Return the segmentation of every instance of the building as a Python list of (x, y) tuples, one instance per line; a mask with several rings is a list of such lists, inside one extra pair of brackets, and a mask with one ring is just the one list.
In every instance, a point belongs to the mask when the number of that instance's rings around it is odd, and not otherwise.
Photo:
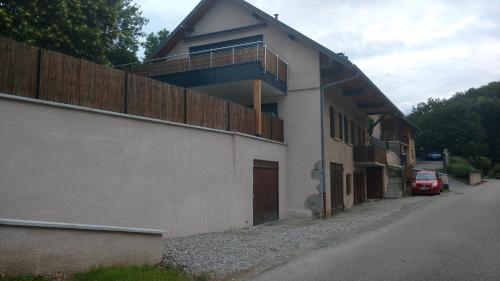
[(378, 115), (370, 116), (373, 123), (371, 131), (371, 139), (373, 144), (385, 149), (389, 169), (387, 170), (386, 181), (384, 188), (385, 197), (400, 197), (405, 194), (409, 194), (410, 182), (407, 173), (415, 167), (416, 163), (415, 136), (418, 128), (403, 117), (395, 115), (385, 115)]
[[(271, 16), (242, 0), (202, 0), (179, 25), (157, 52), (157, 58), (142, 64), (132, 64), (113, 69), (0, 37), (0, 65), (3, 69), (0, 81), (0, 131), (8, 133), (0, 134), (0, 233), (2, 237), (0, 269), (13, 273), (47, 273), (81, 271), (91, 267), (120, 263), (140, 264), (159, 260), (161, 253), (161, 238), (191, 235), (257, 225), (292, 216), (331, 216), (371, 198), (383, 198), (391, 194), (390, 187), (401, 187), (400, 166), (414, 161), (414, 128), (392, 102), (346, 56), (333, 52)], [(34, 262), (30, 255), (33, 251), (40, 257)]]
[(384, 176), (387, 162), (385, 149), (370, 143), (368, 136), (368, 115), (386, 115), (403, 116), (396, 106), (373, 84), (364, 73), (344, 56), (333, 52), (283, 23), (246, 2), (239, 0), (204, 0), (183, 20), (158, 50), (156, 58), (142, 65), (126, 65), (121, 68), (165, 82), (193, 89), (251, 107), (256, 111), (256, 135), (262, 135), (261, 111), (284, 119), (284, 142), (288, 145), (287, 168), (287, 215), (310, 215), (311, 210), (317, 214), (322, 213), (328, 216), (362, 202), (366, 198), (382, 198), (384, 191)]

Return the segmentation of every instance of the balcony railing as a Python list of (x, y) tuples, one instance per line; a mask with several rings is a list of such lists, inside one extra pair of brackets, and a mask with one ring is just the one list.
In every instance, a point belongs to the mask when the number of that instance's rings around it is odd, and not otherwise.
[(387, 165), (386, 150), (375, 145), (370, 145), (368, 146), (354, 146), (353, 151), (353, 157), (355, 163), (370, 164), (380, 164)]
[(260, 41), (251, 43), (236, 45), (225, 47), (164, 57), (150, 60), (140, 63), (127, 64), (116, 66), (116, 68), (137, 74), (150, 77), (197, 70), (201, 70), (231, 65), (235, 65), (253, 62), (260, 62), (264, 73), (274, 76), (277, 81), (287, 83), (288, 79), (288, 62), (279, 53), (263, 42)]
[(400, 142), (407, 145), (409, 144), (409, 139), (407, 135), (403, 135), (391, 131), (387, 132), (383, 132), (382, 137), (383, 140), (388, 141), (395, 141)]

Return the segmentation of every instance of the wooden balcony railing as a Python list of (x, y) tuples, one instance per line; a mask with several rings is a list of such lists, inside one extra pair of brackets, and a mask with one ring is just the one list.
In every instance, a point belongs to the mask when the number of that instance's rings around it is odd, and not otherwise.
[(385, 141), (395, 141), (403, 143), (407, 145), (409, 144), (409, 139), (407, 135), (399, 134), (395, 132), (391, 131), (387, 131), (382, 133), (382, 139)]
[(375, 163), (387, 165), (386, 151), (378, 146), (374, 145), (370, 145), (368, 146), (354, 146), (353, 150), (353, 154), (354, 162), (366, 164)]
[(135, 63), (116, 66), (115, 68), (144, 76), (151, 77), (191, 71), (207, 69), (224, 66), (242, 64), (252, 62), (261, 62), (263, 72), (274, 76), (276, 80), (286, 83), (288, 82), (288, 62), (274, 50), (266, 44), (262, 42), (254, 42), (252, 43), (244, 44), (202, 51), (170, 56), (146, 61), (143, 63)]

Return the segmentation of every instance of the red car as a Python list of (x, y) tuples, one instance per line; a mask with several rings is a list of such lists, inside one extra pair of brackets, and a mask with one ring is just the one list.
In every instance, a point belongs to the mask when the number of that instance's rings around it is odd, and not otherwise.
[(435, 171), (429, 171), (423, 170), (417, 172), (416, 176), (412, 184), (412, 194), (432, 194), (439, 195), (441, 191), (442, 187), (442, 181), (438, 175)]

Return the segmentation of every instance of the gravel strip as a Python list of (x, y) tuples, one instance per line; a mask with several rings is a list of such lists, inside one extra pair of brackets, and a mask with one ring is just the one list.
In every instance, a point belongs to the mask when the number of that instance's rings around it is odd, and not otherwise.
[(233, 230), (224, 232), (204, 234), (179, 238), (165, 239), (163, 265), (182, 267), (189, 273), (208, 273), (219, 277), (249, 270), (261, 265), (267, 266), (282, 262), (299, 254), (303, 251), (312, 248), (315, 243), (328, 239), (337, 234), (342, 234), (352, 232), (379, 222), (430, 197), (410, 197), (406, 198), (384, 200), (373, 202), (367, 202), (346, 212), (329, 219), (290, 218), (274, 223), (250, 229)]

